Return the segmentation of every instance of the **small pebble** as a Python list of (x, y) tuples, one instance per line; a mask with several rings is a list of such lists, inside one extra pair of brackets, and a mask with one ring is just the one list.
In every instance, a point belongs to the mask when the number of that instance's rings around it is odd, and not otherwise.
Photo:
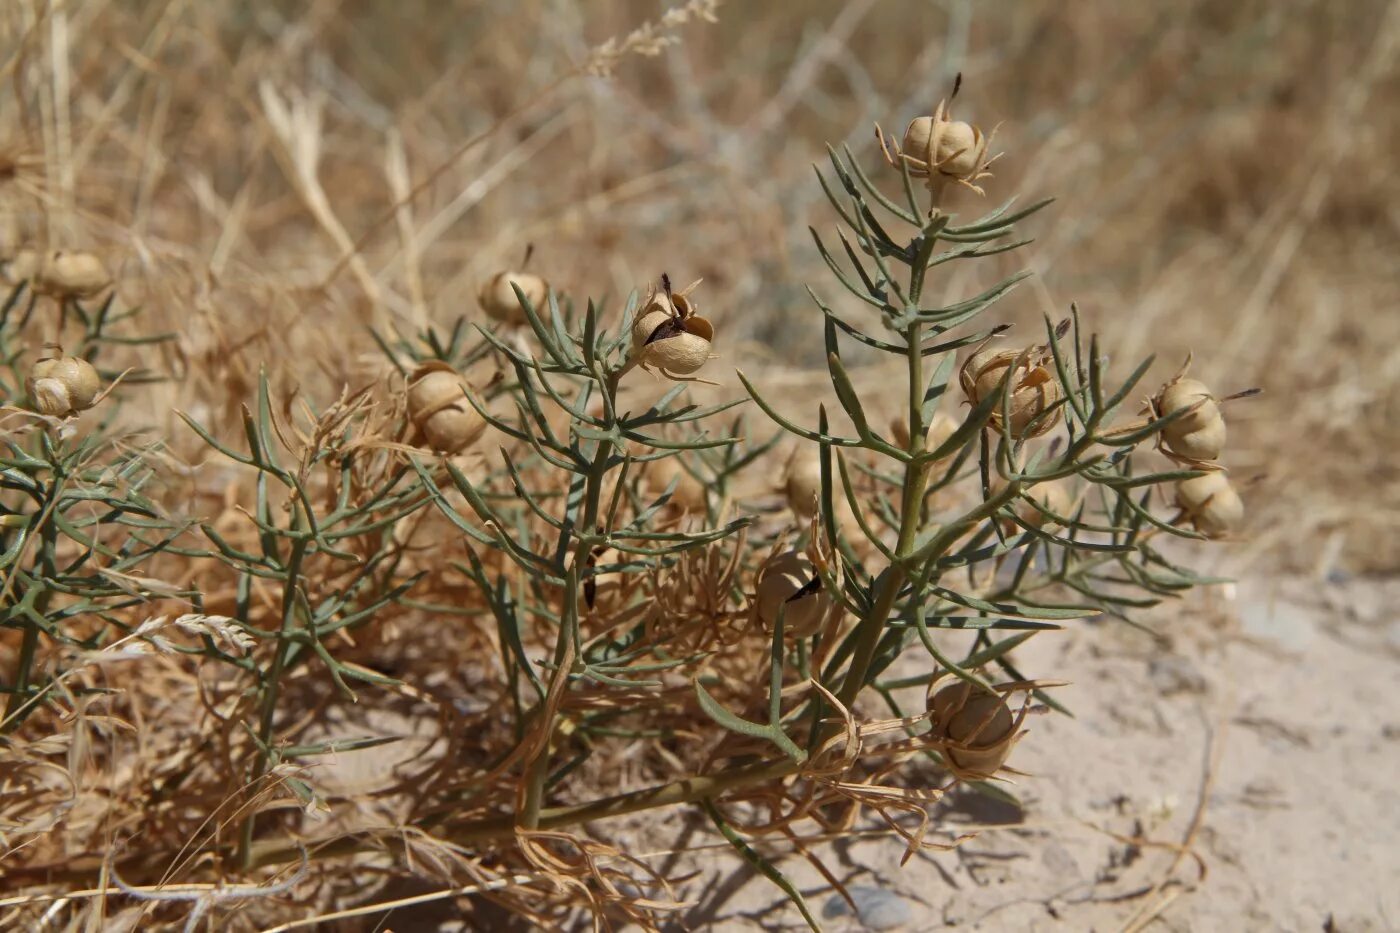
[(1190, 659), (1179, 655), (1164, 655), (1152, 659), (1148, 666), (1149, 679), (1160, 694), (1164, 696), (1169, 696), (1179, 693), (1204, 693), (1207, 688), (1207, 681)]
[[(872, 931), (895, 930), (912, 922), (912, 913), (907, 903), (895, 892), (882, 888), (867, 886), (850, 886), (847, 890), (856, 906), (858, 917), (864, 929)], [(822, 911), (824, 918), (830, 920), (850, 916), (850, 905), (837, 893), (827, 900)]]

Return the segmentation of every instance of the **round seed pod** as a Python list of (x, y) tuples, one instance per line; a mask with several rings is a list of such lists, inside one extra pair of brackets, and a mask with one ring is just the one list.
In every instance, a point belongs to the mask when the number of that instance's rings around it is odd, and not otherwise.
[[(924, 449), (928, 451), (935, 450), (950, 438), (959, 425), (952, 417), (943, 412), (936, 412), (926, 429)], [(907, 450), (910, 439), (908, 422), (904, 417), (898, 416), (890, 422), (891, 438), (897, 446)]]
[(799, 520), (809, 520), (816, 514), (821, 490), (821, 472), (819, 455), (817, 451), (804, 445), (794, 449), (786, 464), (783, 479), (783, 490), (788, 506)]
[(485, 430), (486, 422), (466, 397), (471, 388), (464, 378), (443, 361), (432, 361), (422, 365), (410, 377), (407, 402), (409, 418), (432, 448), (436, 451), (447, 454), (457, 453), (477, 440)]
[(981, 780), (991, 777), (1005, 762), (1019, 733), (1018, 723), (1006, 701), (998, 694), (979, 688), (968, 682), (959, 680), (940, 689), (930, 700), (928, 709), (932, 715), (932, 734), (942, 742), (945, 759), (952, 773), (965, 780)]
[(922, 176), (930, 175), (930, 167), (945, 175), (963, 179), (976, 174), (982, 166), (986, 150), (986, 140), (979, 129), (965, 122), (942, 119), (932, 116), (920, 116), (910, 122), (904, 135), (903, 152), (910, 160), (910, 173)]
[(529, 320), (511, 285), (517, 286), (538, 312), (548, 300), (548, 283), (539, 276), (525, 272), (503, 271), (493, 276), (483, 284), (478, 294), (480, 307), (490, 317), (498, 322), (515, 325), (523, 325)]
[(1176, 484), (1176, 503), (1189, 518), (1196, 529), (1211, 538), (1223, 537), (1239, 529), (1244, 520), (1244, 504), (1223, 471), (1216, 470), (1200, 476), (1180, 481)]
[(1163, 429), (1163, 434), (1168, 440), (1197, 431), (1221, 419), (1220, 409), (1209, 389), (1200, 381), (1188, 378), (1180, 378), (1164, 386), (1155, 400), (1155, 406), (1160, 416), (1165, 416), (1200, 403), (1198, 407), (1182, 416)]
[(816, 632), (831, 605), (831, 601), (812, 562), (801, 551), (789, 550), (770, 557), (759, 570), (756, 584), (755, 603), (758, 616), (766, 631), (772, 632), (781, 610), (785, 635), (797, 638), (808, 637)]
[(708, 320), (695, 314), (693, 305), (684, 293), (657, 293), (652, 296), (633, 324), (631, 336), (633, 356), (645, 367), (655, 367), (667, 375), (689, 375), (697, 371), (708, 361), (715, 331)]
[(84, 359), (74, 357), (42, 358), (32, 366), (24, 384), (36, 411), (54, 417), (67, 417), (92, 407), (101, 389), (100, 377), (94, 367)]
[[(969, 402), (974, 406), (998, 390), (1004, 378), (1010, 373), (1006, 389), (1010, 394), (1010, 419), (1009, 430), (1013, 438), (1020, 439), (1042, 435), (1055, 427), (1061, 417), (1058, 409), (1032, 427), (1032, 422), (1058, 402), (1062, 394), (1057, 377), (1034, 349), (1023, 359), (1024, 351), (987, 349), (974, 355), (965, 362), (959, 374), (961, 386)], [(994, 429), (1001, 430), (1003, 421), (1002, 408), (998, 403), (991, 411), (989, 422)]]
[(54, 251), (47, 256), (34, 278), (35, 289), (40, 292), (58, 297), (91, 298), (108, 288), (112, 281), (110, 274), (101, 259), (93, 253), (78, 251)]
[(654, 495), (659, 495), (667, 489), (674, 480), (676, 485), (667, 504), (678, 511), (704, 513), (709, 505), (705, 485), (680, 463), (675, 455), (659, 460), (649, 462), (645, 469), (645, 485)]
[(1196, 430), (1184, 433), (1175, 431), (1176, 423), (1167, 426), (1163, 433), (1163, 442), (1168, 451), (1184, 459), (1201, 462), (1217, 460), (1224, 448), (1227, 436), (1227, 430), (1224, 418), (1218, 414), (1215, 419)]
[(39, 252), (30, 248), (19, 249), (9, 260), (0, 264), (0, 274), (8, 285), (15, 286), (32, 279), (39, 273), (43, 263), (43, 258)]

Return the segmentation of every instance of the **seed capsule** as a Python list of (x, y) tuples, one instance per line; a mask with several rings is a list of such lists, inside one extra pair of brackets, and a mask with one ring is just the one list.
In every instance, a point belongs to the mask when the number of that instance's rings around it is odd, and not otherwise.
[[(958, 423), (950, 416), (943, 412), (936, 412), (926, 429), (924, 451), (934, 451), (948, 440), (958, 428)], [(898, 447), (908, 450), (910, 439), (908, 421), (902, 416), (896, 416), (890, 423), (891, 438)]]
[(38, 274), (42, 265), (42, 255), (34, 249), (25, 248), (19, 250), (8, 260), (0, 264), (0, 274), (8, 285), (14, 286), (32, 279)]
[(112, 284), (111, 276), (101, 259), (93, 253), (77, 251), (54, 251), (47, 256), (34, 276), (35, 290), (43, 293), (59, 297), (88, 298), (94, 297)]
[(818, 452), (803, 445), (794, 449), (786, 464), (783, 479), (783, 490), (788, 506), (799, 520), (810, 520), (816, 513), (821, 490), (821, 470)]
[(932, 715), (932, 735), (941, 740), (945, 759), (950, 769), (956, 776), (965, 780), (982, 780), (990, 777), (1005, 763), (1019, 734), (1019, 723), (1006, 702), (1000, 695), (959, 680), (940, 689), (931, 699), (928, 707)]
[(522, 272), (502, 271), (490, 278), (482, 287), (478, 295), (480, 307), (493, 319), (506, 324), (523, 325), (529, 320), (512, 286), (517, 285), (538, 313), (548, 300), (548, 284), (541, 276)]
[(1178, 505), (1191, 520), (1196, 529), (1211, 538), (1218, 538), (1226, 536), (1240, 528), (1244, 518), (1244, 505), (1223, 471), (1215, 470), (1201, 476), (1179, 481), (1176, 485), (1176, 500)]
[[(1037, 423), (1031, 424), (1060, 400), (1062, 393), (1059, 383), (1039, 347), (1028, 351), (998, 350), (987, 348), (969, 358), (960, 371), (960, 383), (969, 402), (974, 406), (998, 391), (1003, 380), (1010, 374), (1006, 390), (1009, 394), (1010, 419), (1009, 430), (1013, 438), (1021, 439), (1043, 435), (1055, 427), (1060, 417), (1058, 409)], [(988, 423), (999, 431), (1003, 424), (1002, 406), (998, 404), (992, 408)]]
[(938, 116), (921, 116), (910, 122), (903, 137), (903, 154), (910, 166), (910, 174), (921, 178), (931, 174), (930, 169), (953, 178), (970, 178), (983, 167), (988, 143), (979, 129), (965, 122), (942, 119)]
[(772, 632), (781, 610), (785, 636), (800, 638), (815, 634), (831, 604), (815, 566), (802, 552), (790, 550), (775, 555), (767, 560), (759, 571), (756, 586), (755, 605), (758, 616), (767, 631)]
[(26, 389), (36, 410), (42, 414), (55, 417), (67, 417), (92, 407), (101, 389), (100, 378), (94, 367), (84, 359), (73, 357), (39, 359), (31, 368), (26, 381)]
[(697, 315), (688, 294), (700, 283), (696, 282), (681, 292), (651, 292), (632, 328), (632, 355), (644, 367), (655, 367), (668, 376), (687, 376), (697, 371), (709, 360), (714, 328), (708, 320)]
[(432, 361), (422, 365), (411, 375), (407, 398), (409, 418), (434, 450), (447, 454), (457, 453), (477, 440), (485, 430), (486, 422), (466, 397), (472, 390), (464, 378), (443, 361)]
[(681, 512), (691, 512), (702, 513), (706, 511), (708, 503), (705, 485), (680, 463), (675, 455), (663, 459), (649, 462), (645, 469), (645, 485), (654, 495), (661, 495), (673, 481), (677, 484), (667, 505)]
[(1215, 419), (1198, 429), (1187, 433), (1175, 431), (1175, 423), (1167, 426), (1163, 433), (1163, 442), (1168, 451), (1186, 460), (1201, 462), (1214, 461), (1218, 459), (1225, 445), (1227, 436), (1226, 422), (1222, 416), (1217, 415)]

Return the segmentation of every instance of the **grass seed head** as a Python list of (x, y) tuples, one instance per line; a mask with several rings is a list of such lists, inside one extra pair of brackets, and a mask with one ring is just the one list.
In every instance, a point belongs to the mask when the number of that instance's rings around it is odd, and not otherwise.
[(542, 277), (530, 273), (509, 271), (501, 271), (484, 283), (478, 294), (479, 305), (489, 317), (498, 322), (513, 325), (523, 325), (528, 321), (525, 312), (512, 286), (517, 286), (536, 310), (542, 308), (548, 297), (548, 284)]
[(408, 411), (410, 419), (433, 449), (450, 455), (459, 452), (476, 441), (485, 430), (486, 422), (467, 397), (472, 387), (449, 365), (440, 361), (432, 361), (421, 366), (411, 375), (408, 391)]
[[(1059, 382), (1038, 348), (1027, 350), (999, 350), (987, 348), (968, 358), (960, 371), (960, 383), (969, 402), (974, 406), (998, 390), (1003, 380), (1009, 376), (1006, 390), (1010, 395), (1010, 419), (1009, 430), (1013, 438), (1022, 439), (1046, 434), (1059, 422), (1059, 410), (1037, 422), (1038, 418), (1058, 402), (1062, 394)], [(1003, 423), (1002, 405), (995, 405), (990, 416), (990, 425), (999, 431)]]
[(788, 550), (771, 556), (759, 569), (756, 586), (755, 603), (758, 616), (766, 631), (772, 631), (781, 610), (783, 619), (785, 636), (797, 638), (807, 637), (815, 633), (831, 605), (831, 600), (812, 561), (800, 551)]
[(95, 368), (83, 358), (61, 356), (40, 359), (31, 368), (26, 381), (26, 389), (36, 410), (45, 415), (56, 417), (67, 417), (92, 407), (101, 389), (101, 381)]
[(1005, 763), (1019, 734), (1019, 722), (1002, 696), (959, 679), (937, 691), (930, 699), (928, 708), (932, 716), (932, 733), (942, 744), (947, 766), (957, 776), (965, 780), (983, 780), (990, 777)]
[(1225, 537), (1241, 527), (1244, 517), (1244, 504), (1223, 471), (1215, 470), (1201, 476), (1179, 481), (1176, 486), (1176, 503), (1190, 519), (1197, 530), (1211, 538)]

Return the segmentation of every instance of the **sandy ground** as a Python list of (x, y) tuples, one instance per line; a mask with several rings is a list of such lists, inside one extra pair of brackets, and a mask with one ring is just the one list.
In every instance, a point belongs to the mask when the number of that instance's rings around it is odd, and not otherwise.
[[(1023, 671), (1074, 681), (1056, 694), (1076, 715), (1036, 718), (1011, 763), (1033, 776), (1016, 779), (1022, 809), (967, 792), (952, 795), (940, 812), (943, 825), (980, 832), (953, 851), (919, 854), (901, 869), (899, 840), (872, 838), (816, 849), (827, 866), (859, 895), (860, 920), (800, 857), (781, 862), (827, 930), (966, 928), (980, 930), (1184, 930), (1377, 931), (1397, 929), (1400, 918), (1400, 715), (1387, 699), (1400, 680), (1400, 617), (1390, 608), (1400, 596), (1400, 579), (1319, 582), (1302, 579), (1275, 579), (1218, 587), (1193, 599), (1184, 613), (1158, 615), (1167, 646), (1118, 624), (1034, 638), (1017, 657)], [(800, 916), (771, 884), (717, 853), (697, 861), (702, 874), (681, 890), (696, 905), (675, 929), (804, 929)]]

